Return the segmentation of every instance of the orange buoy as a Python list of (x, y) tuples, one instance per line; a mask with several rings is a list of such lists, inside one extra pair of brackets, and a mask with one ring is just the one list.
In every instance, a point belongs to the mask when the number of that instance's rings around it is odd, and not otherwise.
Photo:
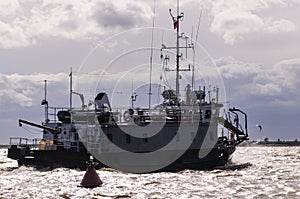
[(95, 169), (95, 167), (97, 164), (96, 162), (95, 164), (92, 160), (88, 160), (90, 161), (87, 161), (87, 169), (85, 174), (82, 180), (80, 185), (83, 187), (90, 188), (98, 187), (98, 186), (102, 185), (103, 182), (102, 182)]

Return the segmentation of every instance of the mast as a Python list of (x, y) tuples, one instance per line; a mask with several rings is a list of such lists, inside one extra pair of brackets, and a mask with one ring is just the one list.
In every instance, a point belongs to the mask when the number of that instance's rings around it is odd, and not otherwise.
[[(177, 0), (177, 15), (176, 17), (172, 15), (172, 11), (173, 10), (169, 9), (169, 13), (173, 21), (174, 25), (174, 30), (176, 30), (176, 46), (174, 47), (167, 47), (166, 45), (162, 44), (162, 46), (161, 51), (167, 49), (172, 49), (176, 50), (176, 65), (175, 69), (171, 69), (167, 67), (167, 63), (169, 59), (169, 58), (166, 54), (165, 58), (162, 54), (160, 58), (164, 59), (164, 64), (166, 64), (166, 67), (164, 67), (165, 72), (166, 71), (176, 71), (176, 104), (179, 105), (180, 98), (179, 100), (180, 92), (180, 71), (190, 71), (191, 69), (190, 64), (186, 67), (188, 68), (181, 68), (179, 63), (181, 55), (180, 50), (181, 49), (193, 49), (193, 43), (187, 45), (187, 41), (186, 40), (186, 45), (185, 47), (181, 47), (180, 44), (180, 38), (183, 38), (184, 33), (183, 32), (181, 36), (179, 33), (180, 24), (180, 21), (182, 21), (184, 17), (184, 13), (183, 12), (179, 13), (179, 0)], [(186, 37), (185, 35), (184, 39), (188, 39), (187, 35)]]
[(44, 96), (44, 100), (42, 101), (42, 105), (46, 106), (45, 107), (45, 123), (48, 123), (49, 121), (48, 113), (48, 109), (47, 94), (47, 80), (44, 80), (44, 92), (45, 92)]
[(179, 51), (179, 26), (180, 28), (179, 23), (179, 18), (180, 20), (179, 11), (179, 0), (177, 0), (177, 21), (178, 25), (177, 29), (177, 33), (176, 50), (176, 96), (178, 101), (179, 99), (179, 91), (180, 87), (179, 78), (179, 56), (180, 58)]
[[(153, 11), (153, 17), (152, 26), (151, 43), (151, 47), (150, 64), (150, 70), (149, 87), (149, 94), (148, 92), (149, 98), (149, 102), (148, 107), (150, 110), (151, 106), (151, 102), (152, 88), (152, 76), (153, 60), (153, 44), (154, 34), (155, 18), (155, 12), (156, 4), (156, 0), (154, 0)], [(133, 104), (133, 101), (132, 102)]]
[(180, 38), (179, 31), (180, 26), (179, 22), (181, 21), (184, 16), (184, 14), (183, 13), (179, 13), (179, 0), (177, 0), (177, 16), (175, 17), (172, 15), (171, 10), (170, 8), (169, 11), (169, 12), (173, 20), (174, 24), (174, 29), (177, 29), (176, 36), (176, 92), (177, 102), (179, 102), (180, 86), (180, 81), (179, 83), (180, 77), (180, 73), (179, 75), (180, 69), (179, 58), (181, 57), (179, 49), (180, 49), (179, 38)]
[(69, 106), (70, 112), (70, 118), (71, 116), (70, 120), (72, 124), (72, 91), (73, 93), (72, 88), (72, 67), (69, 75), (70, 79), (70, 95), (69, 93), (70, 100), (69, 98), (70, 102), (70, 108)]

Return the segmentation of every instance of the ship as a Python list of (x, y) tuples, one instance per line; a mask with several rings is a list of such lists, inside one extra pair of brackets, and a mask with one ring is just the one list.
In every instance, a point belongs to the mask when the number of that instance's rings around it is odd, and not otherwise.
[[(180, 75), (182, 71), (194, 73), (193, 66), (182, 68), (179, 62), (182, 55), (180, 50), (184, 48), (194, 48), (193, 44), (181, 48), (179, 40), (181, 36), (179, 25), (184, 15), (177, 10), (177, 16), (172, 16), (171, 9), (169, 10), (176, 32), (176, 47), (168, 47), (162, 44), (161, 51), (174, 49), (176, 55), (175, 78), (175, 88), (166, 87), (161, 93), (163, 100), (157, 105), (153, 107), (134, 107), (135, 96), (133, 92), (131, 98), (132, 104), (125, 109), (113, 107), (110, 102), (108, 93), (102, 92), (97, 93), (93, 101), (94, 109), (88, 109), (84, 102), (84, 95), (72, 90), (72, 71), (70, 75), (70, 107), (50, 107), (47, 98), (47, 83), (45, 79), (45, 97), (42, 102), (45, 109), (45, 120), (41, 125), (24, 119), (19, 119), (19, 126), (28, 125), (41, 129), (43, 134), (41, 138), (32, 139), (16, 137), (10, 138), (8, 157), (17, 160), (19, 165), (29, 165), (39, 167), (61, 167), (85, 169), (87, 161), (91, 159), (98, 163), (97, 167), (109, 167), (127, 172), (140, 173), (146, 173), (160, 171), (177, 171), (185, 169), (211, 169), (225, 165), (230, 162), (238, 144), (249, 139), (247, 127), (247, 114), (239, 108), (229, 108), (223, 115), (224, 104), (218, 101), (218, 87), (213, 88), (216, 96), (212, 99), (212, 90), (207, 86), (195, 88), (195, 82), (185, 85), (185, 93), (183, 98), (180, 94)], [(72, 98), (74, 94), (79, 95), (82, 101), (82, 106), (78, 108), (72, 107)], [(166, 64), (169, 57), (161, 55)], [(169, 67), (163, 66), (165, 71), (171, 71)], [(218, 126), (222, 126), (222, 132)]]

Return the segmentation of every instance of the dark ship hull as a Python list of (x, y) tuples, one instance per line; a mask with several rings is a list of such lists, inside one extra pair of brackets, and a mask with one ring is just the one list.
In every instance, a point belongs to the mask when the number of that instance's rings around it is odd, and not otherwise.
[[(89, 154), (81, 154), (69, 152), (56, 152), (54, 153), (49, 151), (39, 152), (34, 152), (34, 156), (28, 156), (19, 158), (15, 157), (18, 152), (14, 149), (10, 149), (9, 156), (13, 159), (17, 159), (19, 166), (30, 166), (34, 167), (38, 169), (44, 169), (65, 168), (85, 170), (86, 168), (86, 163), (90, 158)], [(213, 169), (217, 167), (223, 166), (229, 161), (215, 155), (209, 154), (207, 158), (200, 159), (196, 159), (196, 158), (191, 161), (185, 162), (181, 160), (181, 158), (164, 168), (157, 170), (157, 172), (168, 171), (175, 171), (173, 172), (180, 171), (185, 169), (198, 170), (206, 170)], [(199, 151), (188, 151), (182, 156), (183, 160), (185, 156), (191, 157), (191, 154), (197, 154)], [(105, 165), (100, 163), (95, 167), (98, 169), (108, 167)], [(72, 156), (72, 158), (65, 158), (68, 156)], [(213, 153), (218, 153), (216, 152), (210, 152)], [(97, 160), (94, 162), (98, 162)]]
[(86, 168), (86, 161), (90, 160), (90, 154), (86, 152), (63, 151), (57, 151), (37, 150), (33, 150), (27, 147), (22, 147), (18, 148), (15, 146), (13, 146), (8, 149), (8, 157), (17, 160), (19, 166), (32, 166), (38, 168), (36, 169), (50, 168), (50, 169), (63, 167), (64, 168), (72, 168), (76, 169), (85, 170)]
[[(8, 157), (17, 160), (19, 166), (32, 166), (38, 169), (43, 169), (45, 168), (50, 169), (64, 167), (62, 168), (67, 168), (85, 170), (86, 168), (86, 162), (90, 160), (91, 154), (85, 150), (86, 151), (81, 152), (71, 151), (57, 151), (37, 150), (33, 150), (27, 147), (17, 147), (15, 144), (8, 149)], [(230, 160), (232, 155), (235, 150), (235, 147), (231, 147), (226, 150), (221, 151), (216, 148), (212, 149), (204, 158), (199, 159), (199, 150), (193, 149), (189, 149), (184, 152), (182, 156), (175, 161), (169, 165), (156, 171), (178, 171), (186, 169), (199, 170), (203, 170), (212, 169), (216, 167), (223, 166)], [(93, 160), (99, 164), (95, 168), (109, 167), (95, 159)], [(106, 155), (118, 157), (123, 154), (108, 154)], [(167, 156), (169, 152), (161, 152), (166, 154)], [(137, 165), (132, 165), (133, 167)]]

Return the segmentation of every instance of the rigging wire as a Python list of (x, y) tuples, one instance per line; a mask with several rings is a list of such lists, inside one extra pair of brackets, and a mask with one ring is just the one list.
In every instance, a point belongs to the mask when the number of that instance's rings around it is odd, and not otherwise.
[[(41, 131), (38, 130), (33, 128), (27, 127), (22, 126), (21, 128), (23, 128), (23, 129), (31, 134), (38, 135), (36, 134), (41, 134)], [(37, 132), (32, 132), (35, 131)]]
[(198, 23), (196, 37), (194, 48), (193, 60), (193, 64), (192, 79), (192, 89), (193, 91), (195, 86), (194, 83), (195, 85), (194, 80), (195, 60), (196, 49), (198, 38), (200, 25), (202, 16), (203, 9), (203, 5), (201, 5), (201, 9), (198, 21)]

